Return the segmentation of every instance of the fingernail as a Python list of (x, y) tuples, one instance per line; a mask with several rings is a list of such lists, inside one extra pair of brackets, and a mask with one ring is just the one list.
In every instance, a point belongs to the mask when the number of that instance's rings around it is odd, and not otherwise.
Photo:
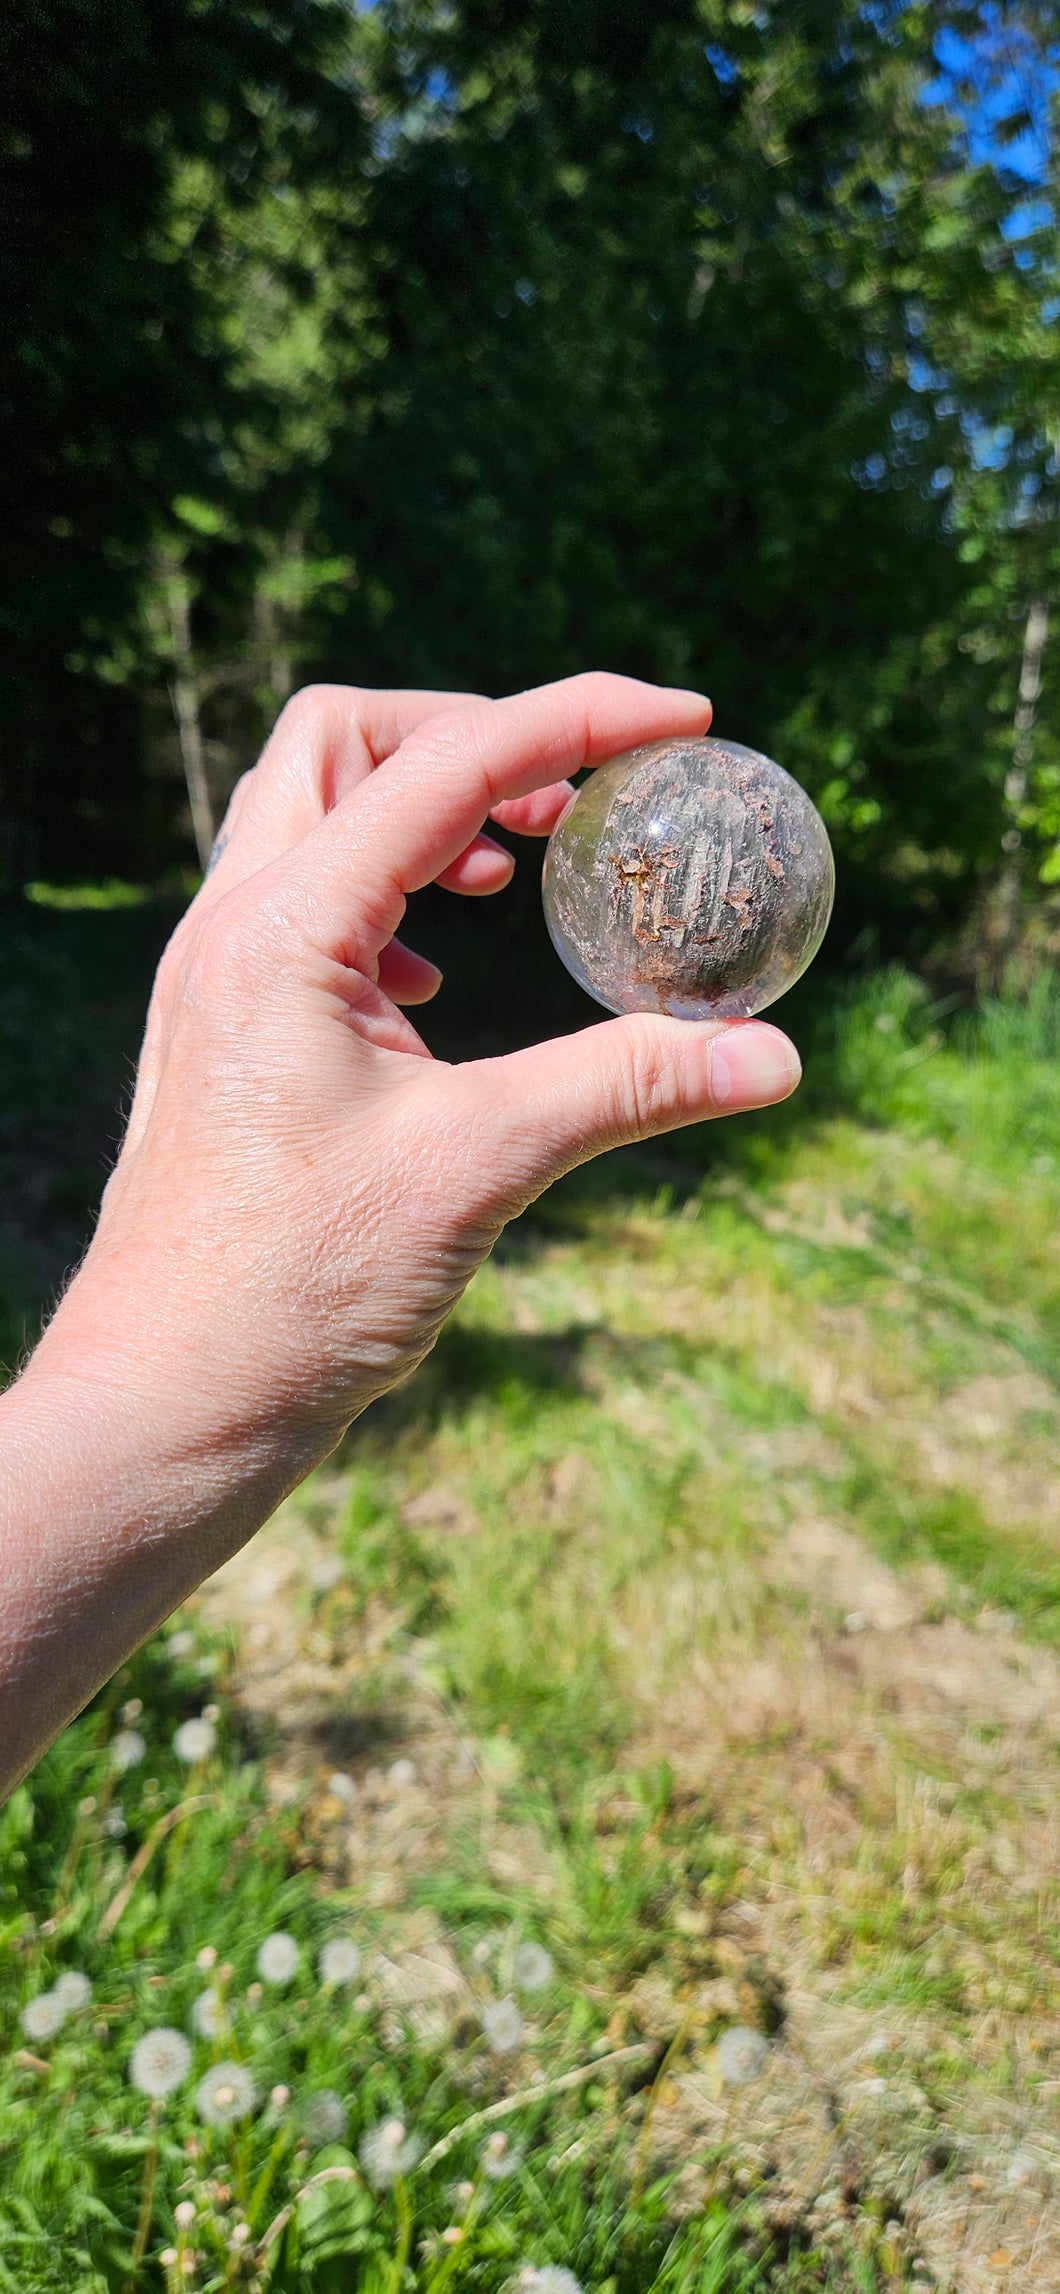
[(733, 1026), (711, 1045), (710, 1076), (713, 1101), (720, 1110), (746, 1109), (773, 1104), (789, 1096), (801, 1079), (801, 1063), (795, 1048), (779, 1030), (766, 1023)]

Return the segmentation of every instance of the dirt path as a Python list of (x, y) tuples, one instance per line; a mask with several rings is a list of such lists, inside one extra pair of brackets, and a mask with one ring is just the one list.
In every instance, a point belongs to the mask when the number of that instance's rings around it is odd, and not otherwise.
[[(395, 1997), (461, 1981), (438, 1925), (406, 1910), (411, 1885), (474, 1826), (488, 1879), (547, 1908), (557, 1885), (543, 1837), (505, 1807), (503, 1729), (520, 1732), (542, 1697), (567, 1743), (606, 1706), (622, 1713), (621, 1767), (672, 1774), (678, 1818), (733, 1877), (676, 1901), (653, 1964), (613, 2006), (608, 2035), (677, 2045), (650, 2105), (651, 2141), (696, 2206), (708, 2182), (751, 2192), (778, 2234), (872, 2250), (878, 2271), (957, 2294), (1060, 2294), (1060, 1662), (1033, 1630), (1055, 1588), (1060, 1398), (1031, 1304), (998, 1310), (995, 1294), (1027, 1263), (1021, 1235), (1000, 1239), (977, 1292), (975, 1249), (934, 1230), (940, 1203), (966, 1205), (968, 1176), (899, 1141), (842, 1133), (798, 1184), (748, 1213), (730, 1196), (692, 1216), (634, 1212), (491, 1265), (418, 1379), (360, 1430), (339, 1469), (289, 1506), (203, 1597), (240, 1640), (238, 1697), (273, 1743), (272, 1788), (297, 1811), (306, 1856), (393, 1913)], [(408, 1537), (440, 1587), (439, 1634), (471, 1712), (490, 1707), (475, 1743), (435, 1691), (437, 1648), (419, 1636), (399, 1582), (345, 1608), (327, 1587), (361, 1560), (347, 1524), (352, 1494), (376, 1510), (386, 1551)], [(718, 2040), (732, 2024), (756, 2026), (766, 2043), (758, 2075), (742, 2086), (723, 2079)], [(600, 1749), (588, 1780), (603, 1805), (613, 1756)]]
[[(956, 2294), (984, 2294), (1001, 2283), (1046, 2294), (1060, 2288), (1060, 2080), (1045, 2073), (1060, 2055), (1060, 1999), (1047, 1919), (1060, 1868), (1056, 1749), (1060, 1733), (1060, 1669), (1050, 1652), (1023, 1644), (1006, 1618), (984, 1614), (973, 1628), (952, 1617), (931, 1621), (934, 1573), (903, 1581), (845, 1531), (808, 1519), (786, 1545), (777, 1573), (807, 1599), (804, 1630), (704, 1672), (659, 1711), (649, 1747), (665, 1749), (683, 1786), (696, 1791), (726, 1772), (721, 1797), (728, 1823), (754, 1836), (760, 1888), (727, 1923), (740, 1947), (783, 1974), (786, 2017), (768, 2079), (724, 2098), (697, 2069), (675, 2075), (673, 2104), (657, 2130), (673, 2149), (705, 2135), (729, 2146), (738, 2179), (767, 2178), (776, 2221), (808, 2220), (828, 2235), (857, 2204), (895, 2219), (895, 2251), (918, 2254), (931, 2282)], [(865, 1831), (893, 1826), (896, 1913), (923, 1935), (899, 1988), (885, 1919), (867, 1958), (860, 2002), (830, 1968), (830, 1914), (850, 1889)], [(934, 1930), (966, 1936), (965, 1988), (981, 1995), (959, 2039), (938, 2012)], [(957, 1764), (977, 1771), (1009, 1804), (981, 1833), (957, 1815), (939, 1773)], [(990, 1945), (1004, 1928), (1008, 1905), (1017, 1941), (1007, 1995)], [(865, 1899), (867, 1920), (884, 1908)]]
[[(829, 1902), (848, 1886), (865, 1820), (893, 1823), (900, 1902), (908, 1908), (947, 1871), (957, 1898), (983, 1890), (997, 1908), (1052, 1887), (1056, 1874), (1055, 1746), (1060, 1729), (1060, 1670), (1050, 1653), (1024, 1645), (1004, 1618), (932, 1621), (933, 1576), (903, 1581), (843, 1531), (809, 1518), (787, 1544), (776, 1574), (808, 1604), (803, 1625), (758, 1650), (717, 1657), (645, 1714), (641, 1753), (669, 1759), (682, 1792), (706, 1793), (746, 1845), (753, 1885), (712, 1924), (708, 1978), (670, 1983), (663, 1966), (626, 2001), (627, 2028), (669, 2039), (683, 2023), (687, 2042), (655, 2102), (652, 2139), (666, 2164), (715, 2152), (722, 2187), (759, 2190), (775, 2228), (839, 2244), (865, 2213), (883, 2224), (880, 2253), (953, 2294), (983, 2294), (1001, 2284), (1046, 2294), (1060, 2288), (1060, 2083), (1041, 2072), (1060, 2039), (1059, 2003), (1045, 1963), (1034, 2004), (985, 1997), (964, 2042), (987, 2074), (970, 2082), (938, 2025), (929, 1978), (921, 1998), (900, 1996), (882, 1979), (878, 2003), (854, 2001), (829, 1968)], [(238, 1700), (274, 1743), (269, 1782), (278, 1800), (299, 1808), (307, 1852), (339, 1883), (353, 1882), (396, 1919), (387, 1984), (397, 2011), (425, 2033), (460, 2008), (464, 1980), (434, 1921), (404, 1908), (409, 1880), (444, 1859), (450, 1828), (492, 1798), (475, 1751), (419, 1675), (415, 1645), (394, 1646), (392, 1617), (370, 1613), (354, 1648), (340, 1649), (312, 1616), (336, 1570), (333, 1551), (292, 1505), (207, 1588), (204, 1616), (238, 1636)], [(929, 1777), (939, 1753), (977, 1761), (1014, 1793), (1005, 1822), (975, 1844)], [(754, 2017), (756, 1989), (781, 2003), (765, 2074), (740, 2089), (721, 2085), (713, 2040), (719, 2022)], [(491, 1876), (549, 1889), (548, 1859), (540, 1840), (499, 1820), (493, 1805), (487, 1859)], [(390, 1688), (370, 1727), (351, 1718), (351, 1693), (384, 1659)], [(893, 1763), (895, 1745), (921, 1777), (902, 1797)], [(685, 2203), (695, 2204), (708, 2181), (701, 2168), (685, 2180)], [(1004, 2062), (1003, 2091), (988, 2075)]]

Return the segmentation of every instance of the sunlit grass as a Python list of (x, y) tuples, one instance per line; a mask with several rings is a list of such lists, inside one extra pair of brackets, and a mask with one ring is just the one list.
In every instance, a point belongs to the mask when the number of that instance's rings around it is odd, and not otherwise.
[[(780, 2078), (789, 1981), (916, 2060), (923, 2119), (941, 2139), (970, 2109), (1012, 2111), (1048, 2084), (1055, 2036), (1055, 1770), (1045, 1672), (1060, 1631), (1055, 1475), (1060, 1438), (1060, 1107), (1051, 1000), (954, 1024), (889, 974), (823, 1026), (803, 1108), (675, 1144), (671, 1177), (647, 1159), (573, 1179), (503, 1242), (416, 1378), (370, 1413), (287, 1511), (278, 1533), (338, 1561), (281, 1594), (316, 1686), (309, 1720), (281, 1682), (274, 1714), (242, 1693), (236, 1643), (253, 1610), (211, 1638), (211, 1603), (156, 1641), (41, 1765), (0, 1832), (0, 2286), (13, 2294), (226, 2288), (506, 2294), (532, 2269), (567, 2271), (593, 2294), (868, 2287), (900, 2282), (915, 2249), (886, 2230), (893, 2160), (825, 2244), (796, 2205), (779, 2235), (767, 2185), (706, 2132), (662, 2139), (684, 2069), (709, 2088), (719, 2031), (748, 2020), (769, 2040), (769, 2081)], [(47, 1014), (93, 919), (57, 915), (0, 1015), (0, 1062), (19, 1075), (27, 1123), (64, 1101), (82, 1053), (100, 1077), (133, 1018), (119, 991), (139, 913), (119, 914), (92, 1014), (78, 1008), (50, 1035)], [(418, 1920), (456, 1987), (429, 2031), (395, 2013), (383, 1963), (402, 1965)], [(192, 2067), (158, 2112), (128, 2077), (136, 2038), (162, 2024), (188, 2039)], [(446, 1738), (443, 1782), (422, 1787), (431, 1838), (405, 1826), (402, 1796), (424, 1711)], [(229, 2129), (210, 2124), (195, 2098), (211, 2065), (233, 2061), (254, 2081), (254, 2106)], [(18, 2019), (65, 1972), (88, 1976), (92, 2000), (38, 2039)], [(420, 2157), (382, 2189), (366, 2173), (361, 2146), (398, 2119)], [(11, 1244), (7, 1358), (30, 1332), (38, 1257)], [(216, 1703), (218, 1742), (190, 1773), (173, 1748), (178, 1727)], [(289, 1984), (263, 1980), (256, 1955), (277, 1930), (294, 1937), (298, 1967)], [(338, 1935), (363, 1954), (356, 1982), (323, 1986), (318, 1953)], [(515, 1955), (529, 1941), (552, 1962), (541, 1992), (518, 1993)], [(511, 2052), (493, 2052), (485, 2018), (512, 2000), (522, 2024)], [(109, 1747), (128, 1730), (145, 1736), (145, 1757), (118, 1774)], [(514, 2173), (487, 2174), (489, 2128), (510, 2137)], [(219, 1991), (224, 2028), (206, 2037), (197, 2000)], [(847, 2035), (827, 2071), (842, 2085)], [(514, 2094), (511, 2118), (478, 2116)]]
[[(623, 2050), (607, 2026), (626, 1984), (656, 1957), (675, 1899), (693, 1897), (711, 1869), (711, 1852), (673, 1816), (668, 1778), (630, 1779), (627, 1799), (605, 1824), (589, 1799), (565, 1811), (516, 1759), (496, 1772), (514, 1820), (538, 1824), (559, 1881), (551, 1900), (485, 1883), (473, 1833), (453, 1832), (451, 1863), (433, 1882), (413, 1876), (413, 1895), (434, 1904), (463, 1980), (460, 2004), (433, 2041), (395, 2026), (374, 1970), (396, 1947), (391, 1921), (353, 1888), (324, 1887), (302, 1862), (297, 1812), (269, 1807), (260, 1766), (231, 1733), (223, 1659), (183, 1631), (152, 1643), (93, 1714), (74, 1726), (4, 1812), (0, 1844), (6, 1946), (0, 1984), (0, 2285), (21, 2294), (76, 2284), (95, 2294), (125, 2285), (318, 2289), (399, 2285), (505, 2287), (551, 2266), (592, 2287), (763, 2290), (825, 2284), (814, 2259), (773, 2260), (753, 2219), (711, 2204), (683, 2226), (673, 2220), (665, 2177), (633, 2189), (630, 2142), (660, 2057), (631, 2033)], [(380, 2130), (393, 2128), (402, 2171), (392, 2175)], [(48, 2005), (74, 1977), (75, 2002), (56, 2018)], [(185, 1716), (207, 1695), (206, 1719)]]

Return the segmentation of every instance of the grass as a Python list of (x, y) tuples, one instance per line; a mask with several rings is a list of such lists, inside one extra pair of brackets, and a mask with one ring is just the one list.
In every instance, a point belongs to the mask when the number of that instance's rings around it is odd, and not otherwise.
[[(454, 1837), (452, 1867), (413, 1892), (438, 1907), (459, 2007), (433, 2033), (395, 2025), (381, 1974), (395, 1949), (395, 1920), (355, 1887), (323, 1886), (297, 1815), (269, 1804), (262, 1765), (236, 1733), (224, 1652), (182, 1630), (158, 1636), (7, 1805), (2, 1836), (5, 2052), (0, 2068), (0, 2286), (15, 2290), (136, 2286), (332, 2288), (397, 2285), (503, 2287), (520, 2271), (553, 2263), (595, 2287), (792, 2289), (834, 2282), (811, 2255), (778, 2261), (760, 2224), (709, 2201), (690, 2223), (674, 2222), (668, 2177), (630, 2178), (631, 2139), (659, 2068), (661, 2049), (608, 2034), (608, 2006), (657, 1951), (659, 1929), (682, 1889), (693, 1901), (716, 1867), (696, 1836), (673, 1818), (666, 1778), (635, 1785), (607, 1859), (588, 1809), (561, 1818), (548, 1792), (507, 1769), (514, 1810), (549, 1834), (564, 1875), (564, 1908), (554, 1916), (520, 1892), (486, 1884), (468, 1838)], [(192, 2033), (192, 2062), (163, 2103), (139, 2092), (129, 2065), (136, 2040), (159, 2027)], [(520, 1993), (518, 1948), (535, 1934), (547, 1938), (546, 1982), (523, 1994), (516, 2051), (491, 2054), (486, 2033), (491, 2002)], [(254, 2102), (231, 2126), (210, 2125), (198, 2082), (232, 2060), (251, 2072)], [(75, 1970), (92, 1989), (51, 2040), (35, 2036), (32, 2003)], [(365, 2170), (373, 2130), (399, 2116), (415, 2153), (390, 2185)], [(207, 1696), (222, 1720), (218, 1742), (189, 1770), (173, 1753), (178, 1726)], [(321, 1981), (319, 1951), (336, 1934), (358, 1942), (363, 1968), (345, 1985)], [(257, 1952), (276, 1930), (295, 1938), (299, 1961), (288, 1982), (261, 1981)], [(196, 2002), (209, 1987), (222, 2003), (216, 2037), (196, 2035)], [(140, 1758), (119, 1771), (114, 1751), (131, 1729), (143, 1740)], [(514, 2084), (526, 2097), (508, 2119), (489, 2115)], [(326, 1789), (316, 1802), (332, 1829), (342, 1807)]]
[[(1055, 1811), (1060, 1573), (1055, 1528), (1060, 1296), (1060, 1083), (1054, 991), (949, 1021), (903, 976), (870, 979), (813, 1025), (804, 1104), (581, 1173), (506, 1238), (418, 1375), (355, 1426), (340, 1453), (63, 1739), (8, 1808), (0, 1848), (0, 2289), (346, 2288), (499, 2293), (549, 2264), (600, 2294), (878, 2290), (896, 2284), (1054, 2283), (1057, 2072)], [(133, 1018), (131, 940), (145, 953), (158, 918), (133, 909), (35, 916), (25, 1006), (44, 1025), (50, 983), (89, 945), (106, 949), (62, 1040), (20, 1059), (17, 997), (7, 1036), (27, 1175), (36, 1127), (76, 1100), (69, 1045), (92, 1034), (99, 1105)], [(136, 2037), (160, 2022), (191, 2034), (193, 2065), (158, 2117), (127, 2075)], [(205, 2123), (195, 2095), (210, 2062), (233, 2056), (252, 2073), (254, 2109), (228, 2130)], [(72, 1967), (90, 1978), (93, 1998), (46, 2043), (19, 2028), (26, 2002)], [(398, 2115), (421, 2148), (405, 2176), (380, 2189), (363, 2170), (364, 2137)], [(726, 2085), (717, 2042), (734, 2023), (762, 2033), (766, 2068), (746, 2089)], [(32, 1289), (68, 1210), (39, 1217), (7, 1326), (32, 1319)], [(218, 1745), (190, 1775), (171, 1740), (204, 1702), (218, 1706)], [(363, 1956), (354, 1985), (322, 1986), (316, 1956), (332, 1934), (352, 1935)], [(300, 1948), (291, 1985), (263, 1983), (255, 1955), (277, 1928)], [(195, 1997), (221, 1988), (230, 2027), (211, 2042), (190, 2029)], [(490, 2007), (512, 1995), (523, 2021), (509, 2053), (490, 2047)], [(551, 1980), (521, 1993), (518, 1952), (530, 1940), (550, 1954)], [(122, 1725), (146, 1737), (145, 1758), (117, 1777), (109, 1748)]]

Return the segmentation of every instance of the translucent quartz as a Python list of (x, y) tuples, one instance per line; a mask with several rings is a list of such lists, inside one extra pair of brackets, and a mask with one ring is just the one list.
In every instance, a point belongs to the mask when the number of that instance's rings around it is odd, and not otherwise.
[(834, 867), (827, 831), (808, 795), (783, 769), (753, 749), (710, 738), (662, 741), (630, 751), (591, 773), (548, 840), (543, 882), (545, 916), (556, 950), (579, 984), (612, 1012), (659, 1011), (686, 1019), (751, 1016), (783, 994), (810, 964), (825, 934), (834, 894)]

